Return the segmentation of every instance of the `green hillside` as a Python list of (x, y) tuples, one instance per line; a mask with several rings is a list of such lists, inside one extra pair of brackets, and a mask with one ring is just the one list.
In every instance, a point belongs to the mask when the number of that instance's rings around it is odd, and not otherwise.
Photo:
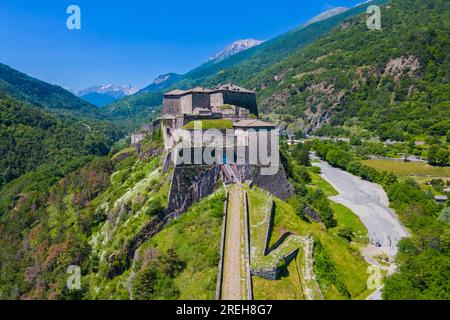
[(66, 114), (73, 114), (82, 115), (85, 117), (95, 117), (100, 118), (101, 114), (96, 107), (77, 97), (68, 91), (56, 85), (52, 85), (15, 70), (8, 66), (0, 63), (0, 91), (22, 101), (25, 101), (38, 107), (50, 109), (54, 112)]
[(109, 105), (103, 109), (105, 118), (113, 121), (116, 125), (129, 131), (138, 128), (144, 124), (149, 122), (152, 118), (157, 117), (161, 108), (163, 96), (163, 92), (145, 92), (126, 97)]
[(441, 0), (423, 1), (396, 0), (382, 9), (382, 31), (368, 31), (364, 15), (348, 20), (337, 29), (280, 63), (258, 74), (245, 85), (258, 88), (259, 101), (262, 112), (271, 119), (289, 127), (290, 132), (313, 131), (321, 126), (326, 134), (327, 125), (364, 128), (385, 140), (403, 141), (421, 135), (445, 136), (450, 129), (450, 85), (449, 81), (450, 63), (448, 56), (450, 49), (450, 2)]
[[(0, 221), (0, 299), (129, 299), (131, 295), (135, 299), (213, 299), (215, 291), (224, 198), (224, 191), (219, 191), (194, 205), (180, 218), (167, 225), (162, 232), (142, 244), (135, 253), (126, 251), (130, 242), (167, 204), (171, 171), (163, 173), (160, 166), (160, 156), (145, 158), (135, 152), (133, 148), (126, 148), (112, 155), (93, 158), (59, 178), (35, 188), (25, 188), (20, 177), (10, 188), (16, 190), (20, 181), (22, 189), (11, 199), (5, 199), (6, 190), (0, 194), (1, 213)], [(82, 290), (69, 292), (66, 287), (67, 269), (71, 265), (80, 265), (82, 272)], [(147, 140), (142, 148), (159, 148), (158, 142)], [(26, 178), (34, 184), (39, 180), (37, 174)], [(129, 282), (131, 291), (126, 290)]]
[[(175, 77), (176, 81), (168, 81), (158, 86), (149, 86), (136, 94), (116, 102), (107, 107), (110, 119), (118, 119), (123, 120), (130, 119), (130, 123), (137, 121), (141, 123), (142, 119), (148, 119), (152, 110), (161, 105), (162, 101), (162, 94), (172, 88), (186, 89), (200, 85), (209, 86), (230, 82), (240, 85), (249, 84), (255, 73), (261, 72), (281, 60), (285, 58), (319, 38), (336, 27), (348, 18), (364, 12), (369, 4), (363, 4), (326, 20), (292, 30), (280, 36), (232, 56), (218, 63), (208, 62), (182, 76)], [(374, 0), (373, 4), (385, 4), (388, 0)]]
[(42, 165), (52, 165), (58, 168), (67, 165), (70, 161), (88, 156), (100, 156), (105, 155), (109, 152), (109, 148), (118, 136), (111, 124), (94, 120), (73, 117), (62, 119), (51, 115), (36, 107), (10, 97), (0, 92), (0, 189), (7, 183), (20, 176), (37, 168)]

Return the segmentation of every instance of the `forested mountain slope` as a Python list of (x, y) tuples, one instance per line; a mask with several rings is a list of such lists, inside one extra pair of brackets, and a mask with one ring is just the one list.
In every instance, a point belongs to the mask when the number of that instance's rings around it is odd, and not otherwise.
[[(175, 299), (181, 297), (188, 299), (213, 299), (215, 290), (224, 197), (224, 192), (219, 192), (195, 205), (182, 217), (168, 226), (156, 237), (144, 243), (135, 253), (129, 249), (129, 244), (156, 215), (166, 206), (171, 172), (162, 172), (160, 165), (160, 155), (148, 156), (161, 148), (159, 142), (147, 140), (141, 146), (142, 153), (138, 153), (132, 148), (126, 148), (113, 155), (92, 158), (84, 162), (79, 158), (78, 168), (67, 171), (62, 177), (40, 184), (38, 188), (24, 188), (11, 199), (6, 199), (5, 195), (16, 191), (19, 184), (23, 185), (31, 181), (33, 185), (39, 180), (38, 176), (24, 176), (27, 180), (17, 179), (7, 191), (0, 194), (0, 299), (130, 299)], [(67, 268), (71, 265), (81, 266), (82, 290), (67, 290)]]
[(366, 26), (366, 16), (362, 15), (346, 21), (339, 28), (271, 68), (260, 73), (244, 84), (251, 87), (257, 86), (261, 111), (272, 119), (289, 126), (291, 133), (301, 130), (312, 131), (326, 124), (338, 125), (359, 126), (380, 135), (383, 139), (404, 140), (413, 135), (431, 135), (444, 136), (450, 129), (449, 115), (450, 111), (450, 2), (443, 0), (394, 0), (388, 5), (382, 8), (382, 30), (368, 30)]
[(7, 183), (24, 174), (33, 170), (44, 164), (59, 167), (66, 165), (72, 160), (81, 158), (85, 156), (104, 155), (108, 153), (110, 147), (118, 135), (111, 124), (95, 120), (88, 120), (72, 116), (70, 119), (61, 119), (45, 112), (41, 109), (6, 95), (0, 92), (0, 189)]
[(30, 103), (41, 108), (46, 108), (58, 113), (83, 115), (85, 117), (95, 117), (100, 118), (101, 114), (96, 107), (77, 97), (70, 92), (58, 86), (50, 84), (29, 76), (10, 67), (0, 63), (0, 91), (20, 100)]
[(388, 0), (375, 0), (370, 3), (363, 4), (325, 20), (297, 28), (268, 41), (232, 56), (218, 63), (212, 61), (205, 63), (184, 75), (177, 75), (176, 81), (168, 81), (155, 86), (150, 86), (134, 95), (125, 98), (114, 103), (107, 107), (108, 117), (113, 120), (118, 119), (124, 120), (131, 119), (130, 123), (140, 123), (143, 119), (148, 119), (152, 111), (162, 104), (162, 93), (173, 88), (185, 89), (197, 86), (212, 86), (229, 82), (241, 85), (248, 83), (256, 73), (261, 72), (304, 47), (335, 28), (347, 19), (365, 11), (370, 4), (383, 4)]

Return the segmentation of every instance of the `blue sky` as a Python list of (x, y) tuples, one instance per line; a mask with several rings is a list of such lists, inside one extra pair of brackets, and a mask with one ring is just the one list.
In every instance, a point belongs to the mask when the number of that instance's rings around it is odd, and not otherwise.
[[(362, 0), (263, 0), (229, 0), (225, 1), (203, 0), (172, 0), (168, 1), (142, 0), (114, 1), (100, 0), (0, 0), (0, 62), (45, 81), (59, 84), (74, 90), (79, 90), (94, 84), (112, 83), (129, 84), (140, 87), (148, 85), (157, 75), (169, 72), (186, 73), (235, 40), (249, 38), (267, 40), (300, 25), (319, 13), (337, 6), (354, 6)], [(67, 7), (76, 3), (81, 9), (82, 29), (69, 31), (66, 27)]]

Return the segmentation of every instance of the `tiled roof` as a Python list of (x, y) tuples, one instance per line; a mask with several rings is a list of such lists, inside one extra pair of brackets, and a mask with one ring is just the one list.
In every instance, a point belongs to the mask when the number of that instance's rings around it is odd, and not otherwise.
[(224, 85), (221, 85), (215, 88), (213, 88), (213, 91), (231, 91), (236, 92), (251, 93), (255, 93), (255, 92), (239, 86), (232, 84), (228, 84)]
[(173, 90), (164, 94), (166, 96), (177, 96), (186, 95), (192, 93), (209, 93), (212, 91), (208, 89), (201, 87), (196, 87), (189, 90), (177, 90), (179, 89)]
[(226, 85), (221, 85), (212, 89), (212, 90), (202, 87), (196, 87), (189, 90), (173, 90), (164, 94), (166, 96), (179, 96), (188, 94), (193, 93), (210, 93), (220, 91), (228, 91), (235, 92), (250, 93), (254, 94), (255, 92), (252, 91), (242, 87), (232, 84), (228, 84)]
[(173, 90), (164, 94), (165, 95), (182, 95), (186, 93), (186, 91), (182, 90)]
[(203, 87), (196, 87), (192, 89), (187, 91), (187, 93), (191, 93), (189, 92), (196, 93), (209, 93), (212, 91), (208, 89)]

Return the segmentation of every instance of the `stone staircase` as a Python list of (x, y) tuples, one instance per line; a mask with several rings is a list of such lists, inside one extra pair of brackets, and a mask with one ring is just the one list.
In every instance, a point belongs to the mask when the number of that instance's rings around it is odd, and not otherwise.
[(220, 165), (222, 174), (222, 177), (225, 184), (241, 183), (242, 181), (242, 177), (237, 168), (236, 165), (226, 164), (222, 164), (224, 165)]

